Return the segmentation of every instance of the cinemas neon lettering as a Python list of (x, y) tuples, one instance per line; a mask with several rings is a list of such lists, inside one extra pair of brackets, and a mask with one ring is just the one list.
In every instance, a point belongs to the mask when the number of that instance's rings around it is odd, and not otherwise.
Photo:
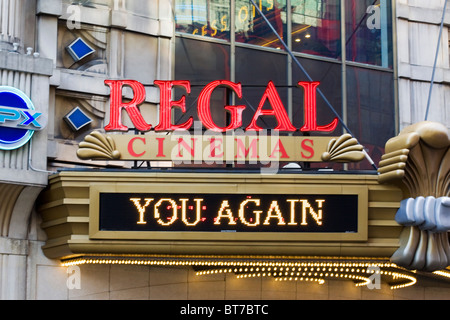
[[(259, 138), (245, 137), (235, 137), (232, 144), (225, 144), (224, 138), (216, 137), (203, 137), (195, 136), (193, 137), (176, 137), (175, 152), (170, 155), (170, 159), (200, 158), (209, 159), (215, 159), (219, 160), (224, 159), (226, 153), (232, 152), (234, 156), (234, 160), (239, 160), (250, 159), (255, 160), (260, 159), (264, 152), (260, 145), (262, 143)], [(172, 145), (170, 139), (161, 137), (156, 138), (152, 138), (144, 136), (134, 136), (128, 140), (126, 149), (132, 158), (144, 158), (151, 149), (157, 150), (156, 159), (168, 159), (170, 150), (166, 150)], [(268, 159), (279, 159), (286, 160), (292, 158), (290, 154), (285, 147), (282, 139), (274, 137), (269, 143), (270, 149), (266, 150)], [(303, 159), (308, 160), (315, 156), (314, 144), (314, 140), (305, 138), (298, 146)], [(205, 140), (205, 142), (200, 141)]]
[[(184, 95), (177, 101), (173, 101), (172, 92), (174, 88), (182, 88), (188, 96), (191, 91), (190, 82), (185, 80), (167, 81), (155, 80), (154, 84), (160, 91), (159, 123), (155, 125), (147, 123), (144, 119), (138, 107), (145, 101), (146, 93), (144, 85), (136, 80), (105, 80), (105, 84), (110, 87), (110, 117), (109, 124), (105, 126), (105, 131), (126, 131), (130, 129), (122, 123), (122, 109), (127, 112), (136, 130), (146, 132), (153, 129), (157, 132), (184, 130), (189, 130), (194, 122), (192, 117), (180, 124), (172, 124), (173, 109), (177, 108), (186, 113), (186, 96)], [(298, 130), (302, 132), (333, 132), (339, 123), (337, 118), (325, 125), (318, 125), (318, 119), (316, 97), (316, 92), (320, 82), (298, 82), (298, 86), (304, 90), (304, 125), (300, 128), (295, 128), (291, 122), (277, 90), (273, 82), (270, 80), (261, 98), (256, 111), (245, 131), (259, 131), (264, 130), (256, 123), (261, 117), (274, 117), (278, 124), (273, 130), (284, 132), (294, 132)], [(224, 110), (228, 111), (230, 117), (229, 124), (225, 127), (218, 126), (212, 119), (210, 102), (212, 93), (220, 87), (227, 88), (233, 92), (237, 98), (242, 99), (243, 95), (241, 83), (236, 83), (226, 80), (216, 80), (206, 85), (199, 94), (197, 106), (198, 117), (205, 128), (217, 132), (225, 132), (242, 127), (242, 115), (247, 106), (241, 105), (232, 105), (224, 106)], [(127, 103), (122, 100), (124, 86), (130, 87), (133, 92), (133, 99)], [(268, 103), (271, 109), (262, 109)]]

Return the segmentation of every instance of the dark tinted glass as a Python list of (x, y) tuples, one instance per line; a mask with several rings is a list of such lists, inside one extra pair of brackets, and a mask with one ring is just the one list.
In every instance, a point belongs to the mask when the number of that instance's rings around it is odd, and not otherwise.
[[(351, 130), (375, 162), (377, 165), (384, 151), (384, 147), (386, 142), (395, 135), (395, 108), (393, 88), (394, 86), (393, 73), (353, 67), (347, 67), (347, 76), (348, 124)], [(367, 162), (363, 162), (351, 166), (359, 168), (369, 169)]]
[(347, 60), (362, 63), (380, 66), (385, 68), (392, 67), (392, 32), (391, 1), (385, 0), (345, 0), (346, 9), (345, 20), (346, 26), (346, 48)]
[[(286, 65), (287, 59), (286, 55), (257, 50), (242, 48), (236, 48), (236, 82), (242, 82), (244, 99), (239, 103), (247, 105), (247, 109), (243, 113), (243, 125), (245, 126), (249, 124), (259, 104), (270, 80), (274, 83), (285, 108), (287, 108), (287, 84)], [(269, 129), (277, 126), (276, 119), (266, 116), (259, 119), (257, 124), (262, 128)], [(270, 109), (267, 100), (264, 108)]]
[[(312, 79), (320, 82), (318, 88), (323, 94), (326, 100), (320, 96), (319, 92), (317, 92), (317, 125), (326, 125), (333, 121), (336, 116), (335, 112), (342, 117), (342, 96), (341, 65), (338, 63), (327, 62), (310, 59), (299, 59), (299, 61), (306, 70)], [(294, 125), (298, 128), (303, 126), (304, 122), (304, 91), (302, 87), (294, 89), (293, 98), (293, 112)], [(293, 81), (295, 85), (300, 81), (309, 81), (304, 73), (295, 65), (293, 67)], [(342, 126), (339, 124), (335, 131), (326, 135), (340, 135), (342, 132)], [(311, 133), (315, 135), (318, 133)]]
[[(197, 100), (201, 91), (206, 84), (215, 80), (230, 80), (229, 60), (230, 60), (229, 46), (220, 44), (196, 40), (180, 38), (176, 38), (175, 80), (189, 80), (191, 83), (191, 94), (186, 97), (186, 105), (187, 111), (184, 115), (180, 112), (175, 112), (175, 124), (184, 123), (191, 116), (197, 121)], [(211, 104), (212, 115), (217, 124), (224, 127), (226, 119), (226, 114), (223, 108), (227, 101), (227, 94), (225, 89), (218, 89), (213, 93)], [(181, 96), (187, 94), (182, 90), (175, 90), (177, 101)]]

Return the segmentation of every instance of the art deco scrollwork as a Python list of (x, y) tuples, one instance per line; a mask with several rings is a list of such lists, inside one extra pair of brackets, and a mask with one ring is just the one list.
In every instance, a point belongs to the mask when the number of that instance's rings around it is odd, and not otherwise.
[(450, 226), (450, 132), (446, 127), (439, 123), (425, 121), (405, 128), (398, 136), (388, 141), (386, 145), (386, 152), (379, 165), (379, 183), (398, 183), (408, 198), (401, 202), (401, 206), (396, 215), (396, 221), (405, 227), (400, 240), (400, 247), (391, 258), (394, 263), (410, 269), (432, 271), (442, 269), (450, 265), (450, 247), (448, 234)]

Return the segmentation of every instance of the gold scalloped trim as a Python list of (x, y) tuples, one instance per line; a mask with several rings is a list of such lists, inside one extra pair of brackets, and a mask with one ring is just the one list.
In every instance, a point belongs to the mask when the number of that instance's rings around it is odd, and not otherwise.
[(85, 137), (84, 141), (79, 144), (79, 148), (77, 152), (77, 156), (81, 159), (86, 160), (92, 160), (96, 159), (101, 160), (118, 160), (121, 156), (120, 152), (116, 150), (116, 146), (115, 143), (111, 137), (103, 135), (99, 132), (95, 131)]
[(327, 151), (323, 153), (321, 157), (323, 161), (342, 162), (358, 162), (363, 160), (365, 156), (363, 150), (363, 146), (360, 145), (356, 139), (349, 134), (345, 134), (340, 137), (331, 139), (327, 147)]

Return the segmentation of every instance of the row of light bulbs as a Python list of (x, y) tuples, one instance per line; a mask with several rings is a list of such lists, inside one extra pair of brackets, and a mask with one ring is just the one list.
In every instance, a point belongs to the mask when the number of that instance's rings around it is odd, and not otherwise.
[(201, 259), (197, 260), (185, 259), (170, 259), (172, 258), (162, 259), (122, 258), (118, 259), (110, 258), (74, 258), (62, 262), (62, 266), (66, 267), (71, 266), (89, 264), (116, 264), (139, 265), (150, 265), (173, 266), (190, 266), (213, 267), (231, 266), (254, 267), (322, 267), (332, 267), (347, 268), (352, 267), (367, 268), (371, 266), (373, 267), (388, 268), (397, 268), (395, 264), (388, 262), (344, 262), (340, 261), (329, 262), (331, 261), (324, 262), (310, 261), (306, 262), (294, 261), (267, 261), (263, 260), (255, 261), (251, 261), (221, 260), (217, 261)]
[[(239, 279), (261, 277), (274, 277), (276, 281), (312, 281), (321, 284), (325, 284), (325, 278), (340, 279), (345, 279), (357, 281), (356, 286), (364, 286), (371, 283), (371, 279), (359, 274), (370, 274), (375, 273), (367, 269), (361, 268), (349, 268), (347, 262), (345, 267), (337, 267), (338, 263), (333, 263), (334, 267), (314, 266), (316, 267), (294, 268), (285, 267), (277, 268), (255, 268), (213, 269), (200, 271), (196, 273), (198, 276), (205, 275), (227, 273), (235, 273)], [(405, 280), (407, 282), (396, 285), (389, 287), (394, 290), (411, 286), (417, 283), (417, 278), (403, 273), (381, 270), (375, 272), (381, 275), (388, 276), (395, 280)], [(356, 263), (351, 265), (362, 267), (365, 263)], [(388, 264), (391, 268), (393, 264)]]
[(324, 272), (330, 273), (331, 272), (337, 272), (356, 273), (373, 273), (368, 270), (363, 268), (348, 268), (328, 267), (329, 268), (323, 267), (279, 267), (281, 268), (275, 267), (258, 267), (253, 268), (216, 269), (206, 270), (197, 272), (197, 275), (202, 275), (216, 273), (225, 273), (229, 272), (238, 273), (267, 273), (275, 275), (292, 275), (295, 273), (297, 274), (301, 272), (305, 274), (312, 275), (312, 274), (317, 275), (321, 272), (320, 275)]
[[(335, 261), (331, 260), (323, 261), (281, 261), (261, 260), (255, 261), (249, 260), (245, 261), (233, 260), (210, 260), (206, 258), (193, 259), (183, 258), (163, 258), (155, 259), (138, 257), (125, 258), (97, 257), (93, 258), (85, 257), (62, 261), (64, 267), (89, 264), (123, 265), (164, 266), (189, 266), (206, 269), (195, 273), (200, 276), (221, 273), (235, 273), (238, 279), (261, 277), (274, 277), (275, 281), (308, 281), (320, 284), (325, 283), (325, 279), (346, 279), (355, 281), (357, 286), (362, 286), (367, 285), (370, 281), (369, 276), (375, 271), (370, 271), (369, 267), (374, 267), (378, 268), (380, 275), (388, 276), (395, 280), (405, 280), (400, 284), (391, 286), (391, 289), (399, 289), (414, 285), (418, 280), (414, 277), (402, 272), (396, 272), (382, 269), (394, 268), (397, 270), (403, 270), (391, 262), (381, 262), (373, 260), (361, 261), (357, 262), (353, 261)], [(446, 273), (440, 274), (436, 271), (435, 274), (450, 277), (450, 273)]]
[(450, 278), (450, 271), (442, 270), (438, 271), (434, 271), (433, 274), (447, 278)]

